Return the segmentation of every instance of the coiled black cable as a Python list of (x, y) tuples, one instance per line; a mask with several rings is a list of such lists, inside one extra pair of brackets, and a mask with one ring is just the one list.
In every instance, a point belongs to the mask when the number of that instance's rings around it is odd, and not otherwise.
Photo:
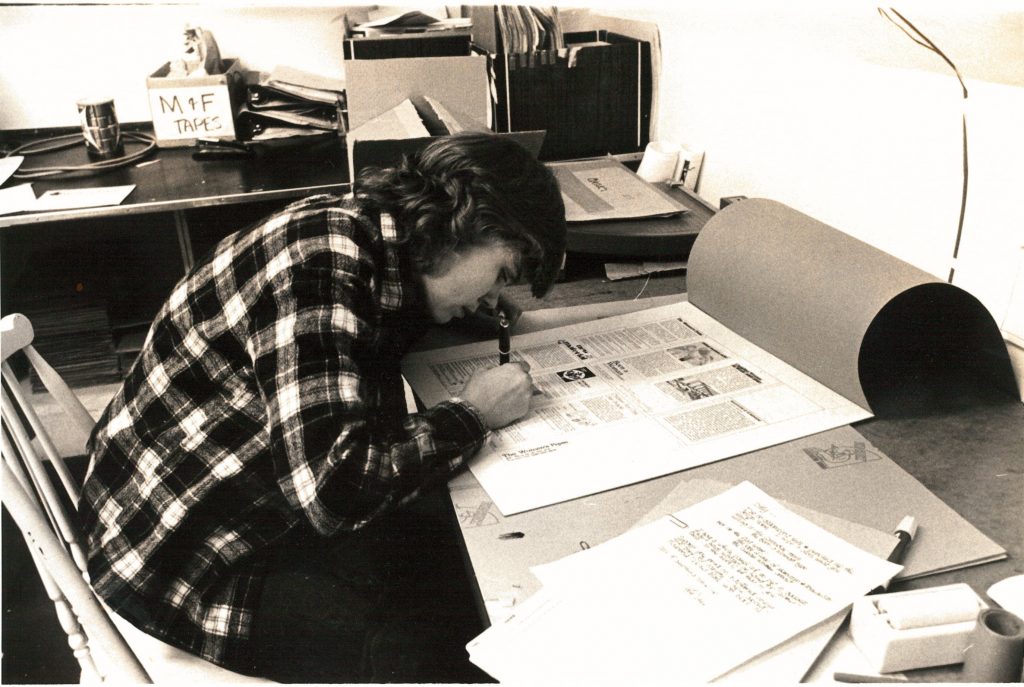
[[(17, 179), (34, 179), (62, 175), (84, 175), (100, 173), (132, 164), (148, 155), (156, 149), (156, 140), (152, 135), (134, 132), (122, 132), (122, 140), (143, 144), (142, 148), (119, 157), (76, 165), (58, 165), (29, 168), (20, 168), (12, 176)], [(7, 156), (21, 155), (26, 156), (57, 151), (86, 144), (80, 132), (25, 143), (8, 152)]]

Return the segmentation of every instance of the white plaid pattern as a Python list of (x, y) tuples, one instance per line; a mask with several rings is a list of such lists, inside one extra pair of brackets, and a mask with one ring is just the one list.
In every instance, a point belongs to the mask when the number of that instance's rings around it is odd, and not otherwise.
[(204, 426), (207, 421), (206, 413), (201, 408), (197, 408), (181, 420), (180, 425), (186, 434), (185, 438), (181, 445), (182, 449), (188, 452), (191, 452), (198, 448), (205, 440)]
[(225, 305), (224, 311), (228, 326), (233, 328), (246, 316), (247, 311), (241, 294), (234, 294)]
[(181, 608), (195, 591), (194, 587), (185, 581), (180, 579), (172, 581), (167, 593), (164, 596), (164, 600), (169, 604), (177, 608)]
[(187, 514), (187, 508), (180, 499), (176, 499), (167, 504), (160, 517), (161, 525), (167, 529), (172, 530), (178, 526), (183, 520)]
[(112, 561), (111, 567), (118, 575), (124, 578), (132, 578), (139, 574), (143, 569), (145, 565), (145, 561), (139, 554), (134, 551), (129, 551), (120, 558)]
[(154, 394), (158, 396), (164, 394), (169, 388), (171, 384), (170, 378), (166, 372), (163, 364), (157, 364), (150, 372), (147, 381)]

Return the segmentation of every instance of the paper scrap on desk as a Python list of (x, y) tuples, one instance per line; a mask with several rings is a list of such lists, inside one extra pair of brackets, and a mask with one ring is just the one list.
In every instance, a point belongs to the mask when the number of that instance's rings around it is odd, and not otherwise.
[(704, 683), (832, 616), (899, 570), (898, 566), (860, 550), (793, 513), (748, 482), (726, 492), (548, 566), (543, 590), (526, 601), (508, 621), (490, 628), (468, 645), (471, 660), (499, 680), (633, 684), (678, 679), (683, 665), (688, 680)]
[(36, 198), (31, 183), (26, 183), (4, 189), (0, 189), (0, 215), (10, 214), (25, 211), (30, 211), (35, 208)]
[(605, 263), (605, 276), (612, 281), (649, 275), (653, 273), (685, 270), (687, 266), (687, 261), (646, 261), (637, 263)]
[(48, 191), (37, 198), (33, 211), (51, 211), (104, 206), (119, 204), (135, 189), (135, 185), (123, 185), (97, 188), (65, 189)]
[(0, 184), (5, 183), (17, 170), (24, 159), (24, 156), (7, 156), (9, 157), (0, 158)]

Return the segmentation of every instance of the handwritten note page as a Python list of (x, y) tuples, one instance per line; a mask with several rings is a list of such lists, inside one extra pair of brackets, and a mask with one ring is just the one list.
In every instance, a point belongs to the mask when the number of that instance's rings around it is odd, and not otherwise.
[(581, 681), (622, 684), (664, 680), (708, 681), (839, 612), (857, 598), (898, 571), (899, 567), (858, 549), (786, 509), (747, 481), (719, 495), (580, 553), (533, 570), (545, 586), (504, 623), (492, 627), (468, 645), (471, 660), (499, 680)]

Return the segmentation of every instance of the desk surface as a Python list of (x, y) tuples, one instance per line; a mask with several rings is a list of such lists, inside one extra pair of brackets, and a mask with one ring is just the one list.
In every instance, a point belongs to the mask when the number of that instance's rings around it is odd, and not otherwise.
[[(1024, 407), (1018, 399), (968, 380), (945, 399), (932, 399), (931, 403), (908, 402), (903, 412), (858, 423), (855, 429), (986, 535), (1008, 550), (1009, 559), (893, 584), (893, 592), (967, 581), (982, 596), (993, 582), (1024, 572), (1024, 527), (1020, 515), (1024, 510), (1024, 476), (1021, 469), (1021, 456), (1024, 449)], [(484, 520), (500, 526), (491, 528), (495, 538), (510, 530), (523, 531), (524, 537), (480, 544), (467, 537), (467, 553), (477, 582), (478, 601), (486, 619), (488, 610), (499, 615), (526, 598), (540, 586), (527, 568), (545, 561), (530, 549), (531, 533), (521, 525), (526, 518), (503, 518), (493, 505), (473, 513), (462, 512), (459, 525), (464, 533)], [(586, 498), (587, 510), (581, 515), (578, 504), (571, 502), (548, 507), (565, 513), (588, 545), (595, 545), (632, 525), (680, 481), (688, 477), (686, 471)], [(640, 290), (643, 278), (613, 283), (592, 279), (557, 285), (547, 305), (571, 305), (629, 299)], [(685, 291), (683, 276), (662, 276), (646, 286), (644, 297)], [(957, 667), (913, 671), (927, 680), (956, 679)], [(480, 488), (473, 475), (466, 473), (449, 483), (450, 491)], [(916, 390), (908, 389), (908, 399), (913, 398)], [(529, 309), (530, 303), (521, 298), (520, 303)], [(589, 300), (580, 295), (589, 291)]]
[[(349, 189), (347, 162), (343, 138), (310, 150), (248, 160), (193, 161), (191, 147), (159, 149), (132, 165), (89, 176), (30, 179), (37, 196), (51, 189), (88, 188), (135, 184), (136, 188), (121, 205), (52, 212), (29, 213), (0, 217), (0, 228), (59, 220), (120, 216), (154, 212), (168, 212), (210, 206), (305, 196), (320, 192), (341, 192)], [(55, 165), (75, 165), (88, 163), (84, 145), (56, 152), (27, 156), (21, 166), (26, 169)], [(130, 142), (126, 150), (130, 153), (142, 147), (138, 144)], [(8, 187), (24, 181), (12, 179), (3, 185)]]
[[(272, 151), (251, 160), (192, 160), (192, 147), (160, 148), (134, 164), (94, 175), (49, 177), (31, 180), (36, 196), (53, 189), (72, 189), (135, 184), (136, 188), (121, 205), (114, 206), (0, 216), (0, 228), (60, 220), (121, 216), (155, 212), (171, 212), (203, 207), (292, 198), (323, 192), (347, 192), (350, 188), (344, 137), (294, 151)], [(678, 217), (648, 219), (637, 222), (622, 221), (578, 223), (570, 226), (568, 244), (569, 251), (597, 254), (625, 254), (655, 258), (663, 256), (685, 256), (701, 228), (714, 213), (714, 208), (695, 195), (683, 189), (671, 189), (670, 193), (690, 210)], [(21, 167), (28, 169), (50, 166), (81, 165), (89, 162), (83, 145), (57, 151), (27, 156)], [(10, 135), (0, 132), (0, 140), (9, 148), (65, 131), (42, 131), (34, 137), (26, 135), (12, 141)], [(126, 152), (130, 154), (143, 148), (138, 142), (126, 142)], [(12, 179), (3, 185), (8, 187), (25, 181)], [(628, 232), (631, 241), (624, 243), (623, 235)]]

